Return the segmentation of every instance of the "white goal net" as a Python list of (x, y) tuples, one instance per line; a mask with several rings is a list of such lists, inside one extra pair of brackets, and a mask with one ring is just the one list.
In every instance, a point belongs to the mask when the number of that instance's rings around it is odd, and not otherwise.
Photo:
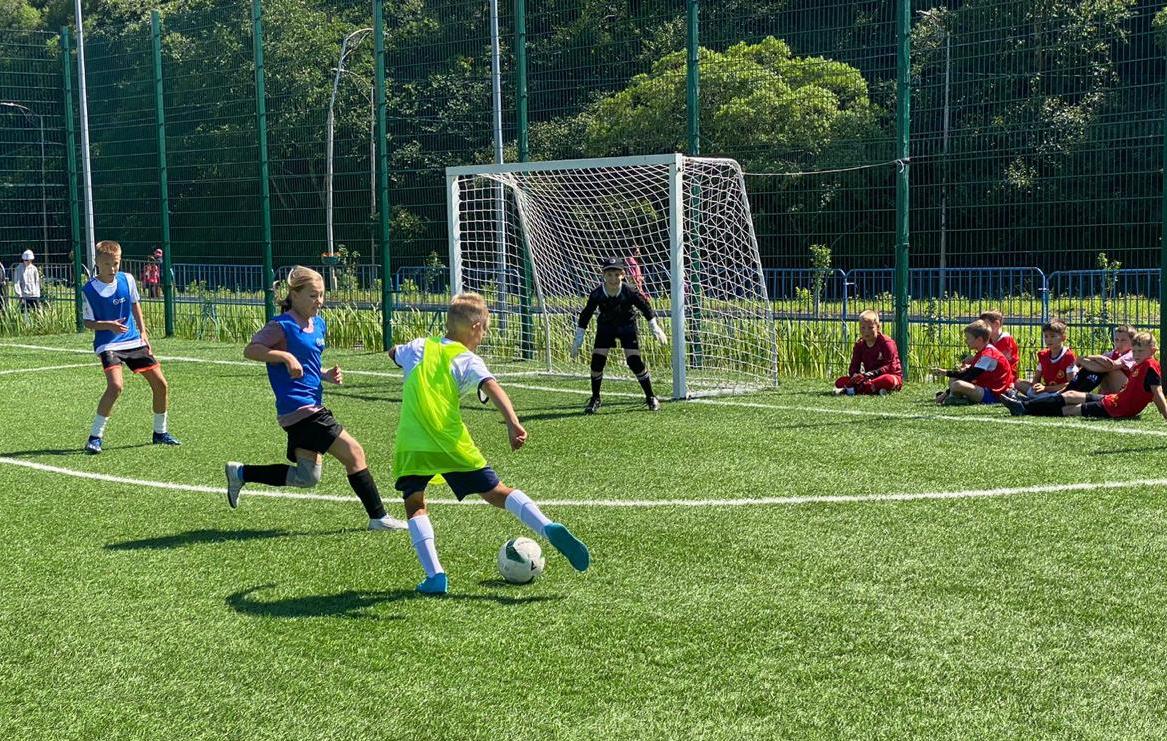
[[(776, 384), (775, 328), (740, 166), (734, 160), (663, 155), (655, 156), (457, 167), (446, 169), (452, 291), (475, 291), (485, 296), (494, 316), (491, 331), (480, 351), (500, 376), (524, 373), (588, 377), (589, 348), (596, 326), (593, 318), (580, 358), (569, 358), (576, 322), (590, 292), (600, 284), (602, 260), (615, 257), (627, 263), (626, 280), (647, 296), (671, 340), (666, 346), (657, 343), (646, 326), (641, 326), (640, 343), (659, 395), (673, 398), (752, 391)], [(611, 354), (605, 376), (615, 380), (633, 380), (619, 352)]]

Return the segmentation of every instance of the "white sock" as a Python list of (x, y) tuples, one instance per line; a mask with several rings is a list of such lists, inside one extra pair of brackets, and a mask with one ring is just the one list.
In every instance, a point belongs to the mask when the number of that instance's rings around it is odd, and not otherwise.
[(91, 428), (90, 436), (93, 437), (102, 438), (108, 421), (108, 417), (97, 414)]
[(445, 571), (439, 561), (434, 540), (434, 532), (428, 515), (419, 515), (409, 519), (408, 524), (412, 543), (420, 562), (428, 577)]
[(167, 421), (168, 413), (166, 412), (154, 414), (154, 433), (159, 434), (166, 433), (168, 430), (168, 419)]
[(509, 494), (505, 501), (506, 509), (537, 534), (543, 537), (545, 526), (552, 522), (541, 511), (536, 503), (522, 491), (516, 489)]

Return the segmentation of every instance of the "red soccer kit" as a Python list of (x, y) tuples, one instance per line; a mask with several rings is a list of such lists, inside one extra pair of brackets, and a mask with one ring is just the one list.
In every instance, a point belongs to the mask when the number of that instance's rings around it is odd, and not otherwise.
[(860, 368), (877, 376), (887, 374), (902, 377), (902, 370), (897, 347), (893, 339), (880, 332), (876, 337), (874, 344), (870, 346), (861, 338), (854, 344), (849, 369), (850, 376), (860, 372)]
[(970, 381), (975, 385), (986, 389), (998, 395), (1004, 393), (1010, 386), (1012, 382), (1012, 370), (1008, 359), (998, 348), (991, 344), (987, 345), (971, 359), (970, 367), (982, 370), (982, 372)]
[(1103, 397), (1102, 404), (1110, 416), (1116, 418), (1136, 417), (1152, 400), (1154, 387), (1161, 386), (1161, 368), (1159, 362), (1152, 358), (1145, 361), (1136, 365), (1130, 370), (1128, 383), (1120, 392)]
[(1135, 364), (1133, 358), (1133, 353), (1129, 350), (1124, 353), (1114, 349), (1105, 354), (1104, 356), (1115, 362), (1117, 369), (1129, 377), (1132, 369)]
[(1046, 385), (1063, 384), (1068, 383), (1073, 376), (1077, 358), (1068, 346), (1062, 348), (1060, 355), (1056, 358), (1052, 357), (1051, 349), (1046, 348), (1037, 353), (1042, 383)]
[(1008, 361), (1010, 369), (1011, 381), (1016, 380), (1018, 371), (1019, 357), (1019, 348), (1017, 342), (1009, 333), (1003, 331), (996, 341), (990, 341), (990, 345), (1001, 351)]

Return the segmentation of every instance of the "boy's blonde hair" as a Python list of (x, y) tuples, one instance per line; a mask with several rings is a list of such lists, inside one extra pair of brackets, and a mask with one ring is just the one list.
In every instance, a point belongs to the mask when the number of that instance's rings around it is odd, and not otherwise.
[(860, 313), (858, 317), (859, 321), (869, 320), (874, 321), (876, 329), (881, 329), (881, 321), (879, 313), (877, 311), (868, 309)]
[(1155, 337), (1151, 332), (1144, 331), (1134, 334), (1132, 341), (1132, 345), (1136, 345), (1142, 347), (1149, 347), (1153, 349), (1157, 348)]
[(1043, 333), (1048, 332), (1054, 333), (1064, 338), (1067, 336), (1067, 326), (1063, 321), (1056, 319), (1043, 323), (1041, 330)]
[(991, 330), (989, 326), (984, 320), (979, 319), (967, 325), (964, 329), (964, 334), (987, 341), (991, 338)]
[(286, 312), (292, 308), (291, 292), (300, 291), (318, 280), (323, 288), (323, 276), (313, 269), (297, 265), (292, 268), (286, 281), (288, 292), (280, 303), (281, 311)]
[(101, 254), (106, 254), (114, 256), (120, 255), (122, 251), (121, 245), (117, 241), (111, 240), (102, 240), (95, 245), (95, 252)]
[(1004, 320), (1004, 316), (1002, 312), (994, 309), (995, 310), (988, 310), (983, 312), (979, 315), (979, 319), (986, 322), (1002, 323)]
[(482, 296), (472, 292), (462, 292), (452, 298), (447, 315), (447, 333), (456, 333), (471, 327), (476, 323), (485, 324), (489, 317), (489, 311)]

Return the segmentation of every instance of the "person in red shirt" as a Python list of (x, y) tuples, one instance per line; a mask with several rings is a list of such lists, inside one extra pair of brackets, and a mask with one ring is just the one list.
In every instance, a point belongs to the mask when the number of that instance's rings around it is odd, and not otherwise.
[(1010, 387), (1012, 379), (1012, 371), (1008, 360), (1004, 354), (990, 343), (991, 333), (989, 325), (984, 320), (976, 320), (964, 328), (964, 336), (967, 346), (975, 353), (967, 365), (957, 370), (933, 369), (933, 374), (947, 376), (950, 380), (948, 390), (937, 396), (937, 404), (957, 404), (961, 403), (988, 404), (996, 403)]
[(1103, 393), (1116, 393), (1126, 385), (1127, 379), (1134, 365), (1132, 343), (1136, 330), (1128, 325), (1119, 325), (1114, 328), (1112, 350), (1102, 355), (1093, 355), (1079, 359), (1079, 372), (1070, 384), (1068, 390), (1090, 393), (1100, 386)]
[(633, 245), (630, 256), (625, 260), (625, 264), (628, 278), (641, 294), (650, 299), (651, 297), (646, 289), (643, 272), (640, 262), (641, 254), (641, 249), (639, 245)]
[(848, 375), (838, 378), (835, 383), (834, 394), (861, 395), (882, 394), (900, 390), (903, 384), (902, 371), (898, 350), (894, 340), (882, 333), (879, 314), (871, 309), (859, 314), (860, 339), (854, 344)]
[(160, 281), (161, 275), (161, 267), (160, 262), (162, 258), (163, 254), (161, 249), (156, 249), (142, 269), (142, 284), (149, 298), (161, 298), (162, 295)]
[(1136, 364), (1131, 370), (1128, 382), (1122, 390), (1116, 393), (1101, 395), (1076, 391), (1068, 391), (1049, 397), (1026, 401), (1004, 398), (1002, 402), (1014, 416), (1028, 415), (1043, 416), (1077, 416), (1110, 419), (1127, 419), (1139, 415), (1147, 405), (1153, 403), (1167, 421), (1167, 403), (1162, 386), (1162, 372), (1159, 362), (1154, 359), (1156, 345), (1154, 337), (1148, 332), (1140, 332), (1133, 337), (1132, 354)]
[(1052, 320), (1042, 325), (1042, 337), (1045, 348), (1037, 353), (1038, 365), (1031, 380), (1018, 379), (1013, 386), (1021, 395), (1031, 398), (1044, 394), (1058, 393), (1066, 389), (1069, 383), (1077, 374), (1076, 356), (1070, 348), (1065, 345), (1067, 326), (1059, 320)]
[(1003, 328), (1004, 318), (1003, 313), (997, 310), (990, 310), (981, 313), (978, 318), (988, 324), (991, 333), (990, 343), (1004, 354), (1010, 363), (1011, 375), (1011, 382), (1016, 381), (1019, 371), (1019, 348), (1015, 339)]

